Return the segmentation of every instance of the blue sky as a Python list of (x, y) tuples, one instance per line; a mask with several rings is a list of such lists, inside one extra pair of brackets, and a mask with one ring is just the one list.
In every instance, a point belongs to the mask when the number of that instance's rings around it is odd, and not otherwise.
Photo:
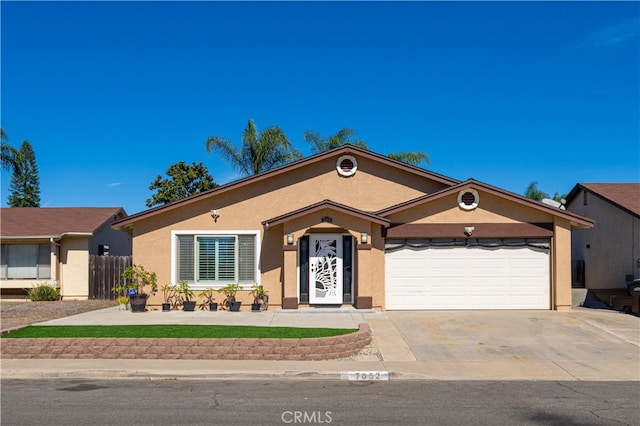
[[(220, 135), (238, 143), (250, 117), (260, 129), (277, 124), (306, 156), (311, 152), (301, 135), (308, 129), (329, 136), (345, 126), (353, 129), (378, 153), (423, 149), (431, 158), (428, 170), (462, 180), (471, 177), (519, 194), (534, 180), (545, 193), (566, 193), (578, 182), (640, 182), (640, 40), (640, 2), (256, 2), (1, 2), (1, 124), (15, 148), (27, 139), (35, 149), (39, 170), (42, 207), (91, 206), (123, 206), (129, 214), (144, 210), (150, 183), (176, 161), (203, 162), (219, 185), (240, 177), (229, 165), (204, 149), (207, 136)], [(2, 206), (6, 206), (10, 174), (2, 172)]]

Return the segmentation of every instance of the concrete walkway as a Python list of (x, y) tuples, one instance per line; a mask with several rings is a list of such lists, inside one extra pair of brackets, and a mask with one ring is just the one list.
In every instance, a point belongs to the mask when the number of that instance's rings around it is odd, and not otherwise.
[(305, 327), (356, 328), (361, 323), (368, 323), (374, 335), (370, 353), (364, 353), (348, 360), (320, 361), (221, 361), (123, 360), (1, 359), (0, 364), (3, 379), (56, 378), (117, 379), (138, 378), (161, 379), (343, 379), (354, 378), (349, 372), (386, 372), (391, 380), (549, 380), (640, 381), (640, 318), (609, 311), (579, 309), (565, 313), (546, 311), (479, 311), (383, 312), (348, 309), (302, 309), (295, 311), (275, 310), (261, 313), (243, 312), (149, 312), (140, 314), (120, 311), (115, 307), (46, 322), (40, 325), (174, 324), (226, 324)]

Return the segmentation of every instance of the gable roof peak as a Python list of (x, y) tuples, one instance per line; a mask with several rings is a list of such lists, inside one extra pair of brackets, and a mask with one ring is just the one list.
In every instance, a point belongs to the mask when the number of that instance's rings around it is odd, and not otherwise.
[(577, 183), (567, 196), (567, 203), (571, 202), (581, 190), (587, 191), (592, 193), (611, 204), (628, 212), (640, 218), (640, 183)]
[(228, 191), (247, 186), (265, 179), (286, 173), (333, 158), (338, 157), (342, 154), (353, 154), (394, 168), (450, 186), (459, 183), (459, 181), (427, 170), (422, 168), (398, 161), (383, 155), (348, 144), (346, 144), (327, 151), (324, 151), (252, 176), (248, 176), (191, 196), (164, 205), (158, 206), (129, 216), (122, 220), (114, 222), (113, 227), (118, 228), (124, 228), (130, 226), (137, 221), (167, 211)]
[(458, 192), (468, 187), (472, 187), (479, 190), (514, 202), (523, 205), (547, 212), (555, 216), (559, 216), (567, 219), (579, 227), (592, 227), (594, 222), (592, 220), (568, 211), (560, 209), (526, 197), (470, 178), (457, 184), (433, 193), (428, 194), (378, 211), (374, 214), (384, 217), (415, 206), (420, 204), (429, 202)]

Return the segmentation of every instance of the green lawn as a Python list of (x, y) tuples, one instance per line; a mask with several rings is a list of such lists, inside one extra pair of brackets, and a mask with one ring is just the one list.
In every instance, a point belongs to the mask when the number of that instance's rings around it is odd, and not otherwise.
[(1, 336), (3, 338), (310, 338), (336, 336), (358, 331), (355, 329), (306, 328), (280, 327), (235, 326), (219, 325), (126, 325), (124, 326), (29, 326)]

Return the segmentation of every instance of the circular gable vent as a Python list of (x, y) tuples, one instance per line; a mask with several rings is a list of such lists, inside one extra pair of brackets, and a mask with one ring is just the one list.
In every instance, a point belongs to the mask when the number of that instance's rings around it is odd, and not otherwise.
[(338, 158), (336, 165), (337, 170), (340, 175), (347, 177), (352, 176), (356, 173), (357, 169), (357, 163), (356, 159), (352, 156), (348, 155), (345, 155)]
[(465, 189), (460, 191), (458, 195), (458, 202), (460, 207), (465, 210), (473, 210), (478, 206), (479, 202), (479, 195), (477, 191), (473, 189)]

